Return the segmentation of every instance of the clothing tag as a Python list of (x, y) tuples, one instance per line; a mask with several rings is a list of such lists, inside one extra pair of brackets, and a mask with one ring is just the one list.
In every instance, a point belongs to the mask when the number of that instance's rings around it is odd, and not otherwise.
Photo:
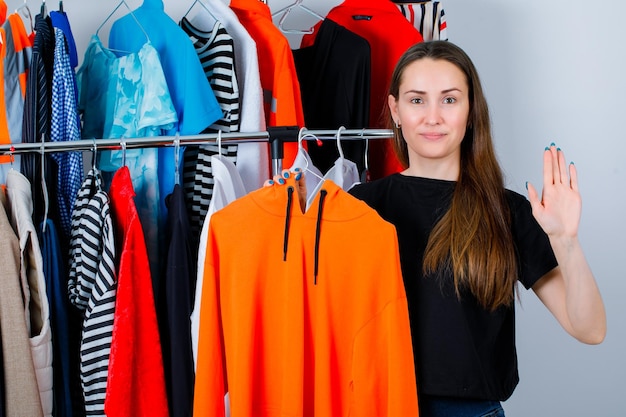
[(368, 21), (372, 19), (372, 16), (370, 15), (354, 15), (352, 16), (353, 20), (366, 20)]

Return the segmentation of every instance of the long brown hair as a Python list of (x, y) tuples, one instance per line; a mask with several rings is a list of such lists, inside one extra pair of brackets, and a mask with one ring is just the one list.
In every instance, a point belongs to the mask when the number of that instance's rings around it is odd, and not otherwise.
[[(392, 76), (389, 93), (398, 101), (400, 85), (405, 68), (414, 61), (425, 58), (450, 62), (464, 73), (469, 89), (470, 106), (467, 129), (461, 145), (460, 173), (453, 194), (450, 208), (440, 219), (430, 234), (423, 261), (424, 274), (428, 274), (448, 269), (453, 272), (455, 292), (460, 296), (461, 288), (468, 288), (484, 308), (494, 310), (501, 306), (511, 306), (514, 299), (514, 289), (517, 278), (517, 261), (510, 226), (510, 211), (506, 199), (503, 176), (494, 151), (488, 107), (475, 66), (463, 50), (449, 41), (430, 41), (416, 44), (407, 50), (399, 60)], [(407, 168), (409, 162), (407, 145), (400, 128), (395, 127), (389, 111), (388, 124), (394, 131), (394, 149), (401, 163)]]

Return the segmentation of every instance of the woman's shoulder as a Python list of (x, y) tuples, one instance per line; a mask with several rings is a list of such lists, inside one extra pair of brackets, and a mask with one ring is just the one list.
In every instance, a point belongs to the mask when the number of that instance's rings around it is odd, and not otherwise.
[(513, 213), (519, 212), (520, 210), (525, 211), (529, 211), (531, 208), (530, 203), (527, 197), (518, 192), (508, 188), (504, 191), (510, 208)]

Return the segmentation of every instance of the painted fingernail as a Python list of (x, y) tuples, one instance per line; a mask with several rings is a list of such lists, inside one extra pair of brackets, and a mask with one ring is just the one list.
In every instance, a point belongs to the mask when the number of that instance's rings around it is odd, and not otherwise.
[(557, 151), (561, 151), (561, 148), (559, 147), (558, 146)]
[(301, 172), (301, 168), (297, 167), (293, 170), (296, 172)]
[(528, 190), (528, 182), (527, 180), (525, 184), (526, 190)]
[(281, 179), (278, 179), (278, 183), (282, 185), (286, 184), (285, 183), (285, 180), (283, 178), (279, 178)]
[(274, 181), (273, 180), (269, 180), (268, 183), (270, 185), (274, 185)]
[(545, 147), (545, 149), (547, 152), (550, 148), (549, 147)]
[(289, 178), (290, 176), (290, 175), (289, 171), (285, 171), (283, 174), (284, 178)]
[(302, 173), (298, 173), (297, 175), (296, 173), (295, 180), (298, 181), (302, 178)]
[(554, 142), (553, 141), (550, 145), (550, 147), (555, 146), (556, 146)]

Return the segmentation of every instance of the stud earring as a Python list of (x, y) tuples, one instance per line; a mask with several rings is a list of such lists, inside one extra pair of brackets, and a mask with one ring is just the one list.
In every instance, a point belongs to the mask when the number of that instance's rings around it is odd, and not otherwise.
[(401, 126), (398, 121), (394, 120), (396, 130), (397, 128), (398, 130)]

